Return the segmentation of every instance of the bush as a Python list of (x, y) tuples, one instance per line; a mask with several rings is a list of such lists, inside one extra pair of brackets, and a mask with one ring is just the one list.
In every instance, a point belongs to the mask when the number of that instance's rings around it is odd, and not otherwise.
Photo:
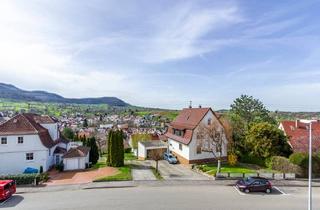
[(240, 158), (241, 162), (246, 163), (258, 165), (264, 167), (266, 166), (265, 161), (265, 159), (257, 157), (252, 155), (246, 154), (247, 155), (242, 155)]
[(55, 165), (55, 169), (59, 171), (60, 172), (64, 171), (64, 166), (63, 162), (59, 163), (61, 164)]
[(304, 162), (306, 158), (308, 158), (306, 154), (304, 153), (295, 153), (291, 154), (289, 158), (290, 162), (297, 165), (302, 166), (302, 165)]
[[(308, 154), (304, 153), (293, 153), (289, 158), (290, 162), (299, 166), (303, 169), (304, 173), (304, 177), (308, 175), (308, 170), (309, 158)], [(320, 159), (319, 155), (313, 155), (312, 158), (312, 171), (315, 176), (320, 176)]]
[(300, 176), (300, 177), (304, 175), (303, 170), (301, 167), (290, 162), (289, 159), (286, 158), (281, 156), (273, 156), (268, 162), (269, 167), (274, 170), (280, 171), (284, 173), (294, 173), (298, 176)]
[(40, 181), (47, 182), (49, 179), (49, 174), (47, 173), (42, 173), (41, 175), (40, 173), (39, 179)]
[(237, 155), (233, 154), (229, 154), (228, 157), (228, 161), (229, 165), (234, 166), (236, 165), (238, 161), (236, 160), (238, 160)]
[(42, 174), (43, 172), (43, 166), (40, 166), (39, 173)]
[(36, 179), (37, 180), (37, 184), (40, 180), (40, 175), (38, 174), (19, 174), (17, 175), (6, 175), (0, 176), (0, 180), (15, 180), (17, 185), (23, 185), (34, 184), (34, 180)]
[(127, 148), (123, 151), (126, 153), (131, 153), (132, 149), (133, 148), (128, 147), (130, 148)]

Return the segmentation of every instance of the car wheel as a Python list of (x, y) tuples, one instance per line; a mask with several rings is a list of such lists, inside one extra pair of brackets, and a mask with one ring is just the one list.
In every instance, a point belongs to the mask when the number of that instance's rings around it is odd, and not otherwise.
[(249, 189), (245, 189), (244, 191), (245, 193), (249, 193), (251, 191)]
[(271, 189), (267, 188), (269, 189), (266, 189), (266, 193), (271, 193)]

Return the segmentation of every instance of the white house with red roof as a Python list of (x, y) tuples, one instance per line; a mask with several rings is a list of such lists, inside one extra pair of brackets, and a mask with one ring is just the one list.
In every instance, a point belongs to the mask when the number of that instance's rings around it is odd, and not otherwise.
[(296, 152), (301, 152), (308, 153), (309, 139), (309, 123), (312, 122), (312, 148), (314, 152), (319, 152), (320, 150), (320, 121), (318, 120), (300, 120), (290, 121), (286, 120), (288, 121), (282, 121), (279, 126), (279, 129), (283, 130), (285, 134), (288, 138), (289, 144), (295, 153)]
[[(216, 156), (209, 152), (204, 152), (200, 149), (202, 148), (201, 141), (197, 137), (198, 132), (200, 124), (207, 125), (214, 123), (221, 128), (218, 128), (224, 130), (223, 126), (218, 117), (216, 113), (210, 108), (184, 108), (179, 114), (175, 120), (171, 122), (165, 135), (168, 139), (169, 150), (175, 155), (176, 155), (180, 163), (188, 164), (191, 163), (196, 163), (207, 162), (215, 160)], [(227, 157), (227, 140), (224, 135), (225, 140), (223, 145), (221, 157)]]
[[(62, 162), (64, 155), (68, 154), (70, 148), (70, 142), (60, 137), (58, 126), (58, 121), (53, 117), (27, 113), (19, 114), (8, 120), (0, 124), (0, 174), (16, 174), (23, 173), (27, 167), (38, 169), (38, 171), (42, 165), (44, 172), (54, 165)], [(68, 165), (64, 167), (68, 169)], [(88, 151), (85, 155), (88, 156)], [(82, 157), (78, 157), (80, 160)]]

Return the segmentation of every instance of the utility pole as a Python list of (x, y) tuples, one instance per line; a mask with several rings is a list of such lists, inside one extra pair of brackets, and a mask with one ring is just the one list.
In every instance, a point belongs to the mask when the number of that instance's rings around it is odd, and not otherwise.
[(308, 210), (312, 210), (312, 122), (310, 122), (309, 125), (309, 162), (308, 181)]

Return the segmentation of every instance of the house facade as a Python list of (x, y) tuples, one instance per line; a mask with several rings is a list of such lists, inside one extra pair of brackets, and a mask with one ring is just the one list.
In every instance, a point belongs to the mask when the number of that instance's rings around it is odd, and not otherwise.
[(69, 150), (68, 146), (70, 142), (60, 137), (57, 120), (49, 116), (45, 116), (28, 113), (19, 114), (8, 120), (0, 124), (0, 174), (18, 174), (23, 173), (25, 169), (29, 167), (38, 169), (42, 166), (44, 171), (50, 169), (53, 165), (61, 163), (63, 157)]
[[(207, 162), (214, 161), (218, 155), (217, 151), (213, 154), (214, 153), (206, 152), (202, 151), (202, 141), (198, 137), (199, 130), (201, 125), (209, 125), (213, 123), (224, 133), (223, 126), (218, 117), (211, 108), (187, 108), (182, 110), (174, 121), (169, 125), (168, 130), (165, 135), (168, 139), (169, 151), (176, 155), (180, 163), (186, 163), (184, 164)], [(225, 134), (223, 134), (223, 139), (222, 152), (221, 157), (225, 158), (227, 155), (227, 140)]]
[(299, 120), (291, 121), (285, 120), (287, 121), (282, 121), (279, 126), (279, 129), (283, 130), (285, 135), (288, 137), (288, 142), (294, 152), (297, 152), (308, 153), (309, 139), (309, 124), (311, 121), (312, 125), (312, 150), (315, 152), (320, 152), (320, 121), (318, 120)]

